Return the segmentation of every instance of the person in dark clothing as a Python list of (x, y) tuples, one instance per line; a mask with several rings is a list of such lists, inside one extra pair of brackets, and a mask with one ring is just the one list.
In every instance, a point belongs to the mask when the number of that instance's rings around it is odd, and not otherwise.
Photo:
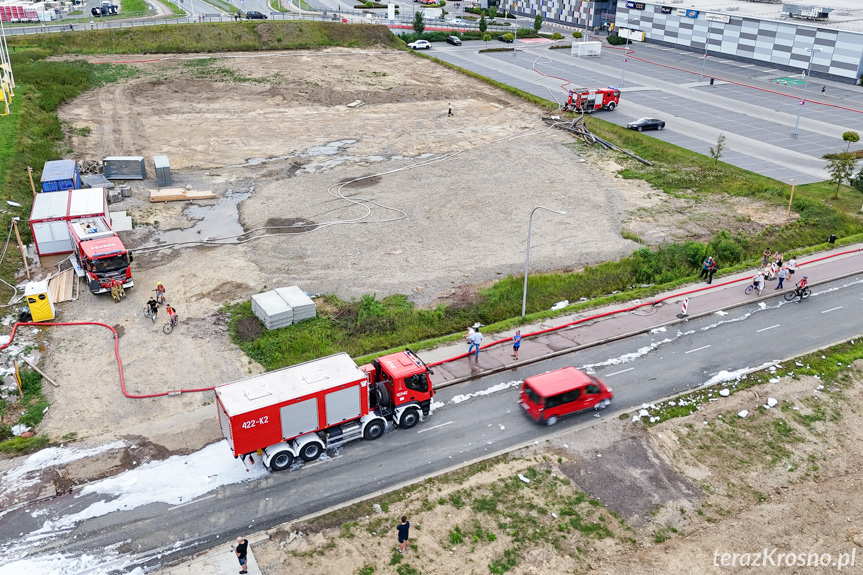
[(710, 264), (708, 269), (708, 273), (707, 284), (711, 284), (714, 273), (717, 271), (718, 267), (715, 260), (711, 256), (710, 260)]
[(409, 547), (409, 529), (410, 525), (408, 521), (406, 516), (402, 516), (401, 523), (397, 527), (399, 547), (397, 551), (402, 554), (404, 550)]
[(239, 573), (247, 573), (247, 562), (248, 544), (248, 540), (242, 537), (237, 537), (237, 545), (232, 547), (236, 555), (241, 566)]
[(708, 277), (709, 269), (713, 260), (712, 256), (704, 259), (702, 270), (699, 279)]

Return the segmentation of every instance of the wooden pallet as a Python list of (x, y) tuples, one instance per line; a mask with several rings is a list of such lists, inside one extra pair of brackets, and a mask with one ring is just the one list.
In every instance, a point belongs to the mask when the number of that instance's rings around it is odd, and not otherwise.
[(213, 199), (215, 196), (212, 191), (200, 190), (188, 190), (181, 188), (166, 188), (157, 190), (151, 190), (149, 197), (151, 202), (182, 201), (194, 200)]
[(71, 268), (61, 272), (49, 280), (49, 284), (48, 288), (50, 300), (55, 303), (59, 303), (69, 301), (72, 299), (75, 280), (76, 278), (74, 270)]

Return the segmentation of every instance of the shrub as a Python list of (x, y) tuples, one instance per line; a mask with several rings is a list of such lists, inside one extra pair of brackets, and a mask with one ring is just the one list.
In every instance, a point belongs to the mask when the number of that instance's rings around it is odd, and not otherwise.
[(559, 40), (563, 39), (563, 35), (557, 32), (553, 33), (551, 38), (554, 40)]
[(575, 31), (572, 33), (572, 37), (576, 39), (581, 39), (583, 36), (582, 32), (579, 31)]
[(608, 36), (606, 39), (609, 44), (614, 45), (620, 45), (628, 43), (628, 39), (624, 38), (620, 36)]

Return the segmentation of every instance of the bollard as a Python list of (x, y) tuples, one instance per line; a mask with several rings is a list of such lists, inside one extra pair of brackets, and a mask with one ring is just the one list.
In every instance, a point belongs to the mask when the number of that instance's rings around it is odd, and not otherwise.
[(682, 308), (681, 313), (677, 314), (677, 318), (683, 319), (688, 317), (687, 308), (688, 310), (688, 298), (684, 298), (682, 302)]

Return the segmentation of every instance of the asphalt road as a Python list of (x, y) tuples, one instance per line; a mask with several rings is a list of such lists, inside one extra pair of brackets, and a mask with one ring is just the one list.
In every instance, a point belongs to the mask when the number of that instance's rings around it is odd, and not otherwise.
[[(523, 414), (517, 404), (517, 382), (528, 376), (572, 364), (592, 371), (613, 388), (615, 396), (611, 407), (600, 416), (606, 418), (702, 385), (722, 371), (732, 372), (787, 358), (861, 334), (859, 314), (863, 282), (862, 274), (816, 287), (809, 299), (799, 304), (777, 298), (728, 310), (727, 315), (714, 315), (685, 322), (662, 331), (618, 341), (438, 391), (435, 399), (443, 405), (413, 430), (392, 431), (376, 442), (356, 442), (346, 446), (330, 460), (316, 462), (299, 469), (273, 474), (261, 480), (224, 487), (180, 507), (156, 504), (85, 521), (68, 531), (43, 540), (27, 553), (83, 554), (113, 546), (137, 565), (154, 565), (182, 557), (244, 532), (267, 528), (354, 500), (530, 443), (552, 439), (557, 432), (576, 429), (598, 421), (593, 411), (566, 418), (553, 429), (537, 425)], [(63, 496), (10, 512), (0, 520), (0, 537), (7, 542), (7, 557), (16, 558), (23, 549), (17, 544), (48, 521), (80, 510), (100, 498)], [(487, 393), (491, 387), (514, 382), (504, 390)]]

